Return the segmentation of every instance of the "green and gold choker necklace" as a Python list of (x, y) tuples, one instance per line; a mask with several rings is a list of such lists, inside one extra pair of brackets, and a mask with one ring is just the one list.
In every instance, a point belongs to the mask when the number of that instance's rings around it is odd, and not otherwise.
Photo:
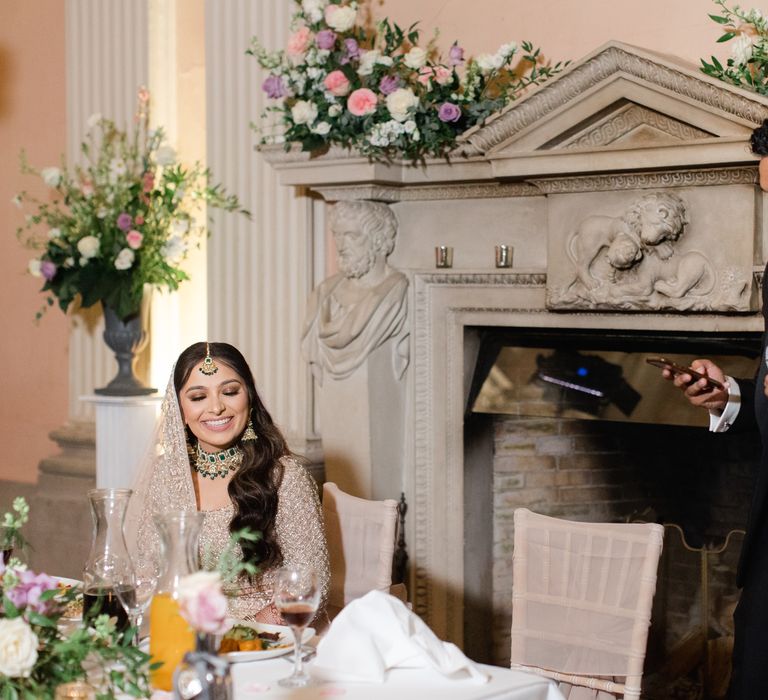
[(194, 470), (202, 477), (211, 479), (222, 478), (226, 477), (229, 473), (235, 471), (241, 464), (243, 455), (242, 450), (236, 446), (214, 453), (206, 453), (198, 443), (195, 463), (193, 466)]

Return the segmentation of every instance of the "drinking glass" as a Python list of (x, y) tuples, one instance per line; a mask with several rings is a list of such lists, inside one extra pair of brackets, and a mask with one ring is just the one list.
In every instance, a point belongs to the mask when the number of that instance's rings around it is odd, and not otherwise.
[(278, 685), (291, 688), (302, 687), (309, 684), (311, 678), (303, 671), (302, 660), (302, 643), (303, 631), (313, 618), (319, 605), (320, 589), (316, 573), (311, 569), (299, 566), (287, 566), (278, 570), (275, 581), (274, 602), (283, 619), (291, 628), (294, 639), (294, 666), (292, 675), (278, 681)]
[(160, 572), (157, 558), (153, 556), (142, 560), (141, 564), (131, 564), (120, 567), (115, 579), (115, 591), (120, 602), (128, 615), (129, 623), (136, 630), (133, 642), (135, 646), (139, 646), (141, 624), (157, 587)]

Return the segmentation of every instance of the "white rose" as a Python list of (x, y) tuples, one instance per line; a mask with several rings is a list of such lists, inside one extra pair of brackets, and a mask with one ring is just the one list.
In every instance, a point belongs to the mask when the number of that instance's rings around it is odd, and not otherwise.
[(156, 162), (162, 166), (168, 166), (173, 165), (176, 161), (177, 156), (175, 151), (172, 147), (165, 145), (157, 149), (156, 156)]
[(93, 258), (98, 254), (100, 245), (99, 239), (94, 236), (86, 236), (78, 241), (77, 248), (82, 257), (86, 259)]
[(408, 119), (403, 125), (405, 133), (409, 133), (409, 134), (416, 130), (417, 125), (415, 121)]
[(291, 115), (295, 124), (310, 124), (314, 122), (317, 117), (318, 111), (317, 107), (311, 102), (303, 100), (300, 100), (295, 103), (291, 109)]
[[(355, 8), (348, 6), (330, 6), (326, 11), (326, 22), (331, 28), (338, 32), (346, 32), (354, 26), (357, 12)], [(327, 10), (332, 9), (332, 11)]]
[(116, 257), (114, 265), (117, 270), (128, 270), (133, 264), (135, 257), (134, 251), (129, 248), (123, 248)]
[(53, 188), (57, 187), (60, 184), (62, 176), (60, 169), (56, 167), (47, 167), (41, 170), (41, 176), (46, 185)]
[(38, 644), (38, 639), (27, 623), (21, 617), (10, 619), (0, 619), (0, 673), (12, 678), (17, 677), (28, 677), (38, 658), (37, 648)]
[(328, 115), (331, 117), (337, 117), (342, 112), (342, 108), (339, 104), (334, 104), (329, 107), (328, 111)]
[(480, 54), (475, 59), (480, 70), (481, 74), (485, 75), (495, 70), (497, 70), (503, 66), (503, 59), (498, 56), (500, 55)]
[(75, 263), (75, 261), (73, 257), (69, 257), (64, 261), (64, 265), (63, 263), (64, 268), (70, 268), (74, 267)]
[(425, 65), (427, 58), (427, 51), (419, 47), (413, 47), (404, 57), (405, 65), (414, 70), (417, 70)]
[(372, 50), (361, 53), (358, 70), (359, 75), (363, 76), (372, 74), (375, 65), (380, 57), (380, 54), (378, 50)]
[(326, 0), (302, 0), (302, 8), (306, 16), (311, 23), (316, 23), (322, 20), (323, 16), (323, 11), (327, 3)]
[(42, 277), (41, 268), (41, 261), (38, 259), (31, 259), (28, 264), (28, 272), (32, 275), (36, 277)]
[(93, 113), (88, 119), (86, 123), (88, 130), (92, 129), (100, 123), (102, 119), (102, 115), (99, 113)]
[(409, 116), (409, 111), (419, 103), (419, 100), (410, 88), (399, 88), (386, 97), (386, 106), (392, 118), (400, 122), (405, 121)]
[(161, 249), (161, 253), (166, 260), (171, 263), (177, 263), (182, 259), (187, 249), (187, 245), (181, 236), (176, 235), (172, 235), (165, 243)]
[(733, 42), (731, 46), (731, 55), (734, 61), (738, 64), (744, 65), (752, 58), (753, 52), (753, 44), (751, 38), (745, 34), (740, 34)]
[(310, 131), (317, 134), (322, 136), (327, 135), (330, 131), (330, 127), (331, 129), (329, 122), (322, 121), (311, 127)]

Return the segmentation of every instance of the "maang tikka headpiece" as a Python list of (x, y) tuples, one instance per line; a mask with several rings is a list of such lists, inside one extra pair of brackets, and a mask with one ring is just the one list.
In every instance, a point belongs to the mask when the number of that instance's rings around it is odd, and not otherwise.
[(203, 361), (202, 365), (199, 369), (200, 372), (204, 374), (209, 376), (214, 374), (218, 371), (218, 367), (211, 356), (210, 352), (210, 348), (208, 343), (206, 343), (206, 355)]

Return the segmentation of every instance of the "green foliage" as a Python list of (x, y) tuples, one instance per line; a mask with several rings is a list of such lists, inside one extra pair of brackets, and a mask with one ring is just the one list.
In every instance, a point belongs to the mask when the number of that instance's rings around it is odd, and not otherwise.
[(713, 0), (721, 8), (721, 14), (709, 14), (710, 19), (723, 27), (724, 33), (717, 39), (718, 43), (731, 42), (731, 55), (724, 65), (713, 55), (709, 61), (701, 59), (701, 72), (730, 84), (750, 90), (763, 95), (768, 95), (768, 21), (758, 9), (744, 10), (737, 5), (729, 8), (724, 0)]
[(139, 313), (145, 284), (174, 291), (188, 277), (181, 266), (191, 245), (197, 243), (206, 229), (205, 206), (247, 214), (236, 197), (212, 182), (210, 172), (197, 163), (188, 169), (177, 162), (174, 150), (164, 143), (163, 129), (149, 129), (148, 94), (145, 88), (139, 91), (138, 109), (131, 131), (119, 129), (114, 122), (97, 115), (90, 117), (86, 139), (81, 145), (81, 164), (68, 171), (65, 164), (38, 170), (29, 165), (22, 151), (21, 172), (42, 177), (53, 197), (38, 198), (24, 191), (13, 199), (19, 208), (28, 210), (25, 223), (17, 229), (17, 237), (39, 255), (30, 262), (29, 271), (45, 280), (41, 291), (48, 293), (47, 306), (51, 306), (56, 298), (61, 309), (66, 312), (79, 296), (83, 308), (100, 302), (113, 309), (122, 321)]
[[(333, 145), (352, 149), (376, 160), (406, 159), (412, 161), (449, 155), (463, 131), (481, 123), (525, 92), (530, 86), (540, 84), (561, 71), (569, 62), (548, 63), (530, 42), (503, 44), (495, 54), (484, 54), (465, 62), (462, 49), (455, 43), (446, 56), (440, 54), (433, 41), (421, 45), (417, 25), (404, 29), (385, 18), (370, 30), (358, 24), (360, 12), (355, 0), (315, 0), (309, 3), (295, 0), (297, 7), (293, 20), (294, 33), (286, 51), (268, 52), (255, 37), (248, 52), (270, 74), (263, 88), (276, 102), (267, 108), (257, 129), (263, 143), (300, 144), (303, 151), (322, 151)], [(372, 91), (376, 103), (364, 113), (353, 105), (361, 91)], [(325, 81), (343, 75), (349, 83), (331, 89)]]

